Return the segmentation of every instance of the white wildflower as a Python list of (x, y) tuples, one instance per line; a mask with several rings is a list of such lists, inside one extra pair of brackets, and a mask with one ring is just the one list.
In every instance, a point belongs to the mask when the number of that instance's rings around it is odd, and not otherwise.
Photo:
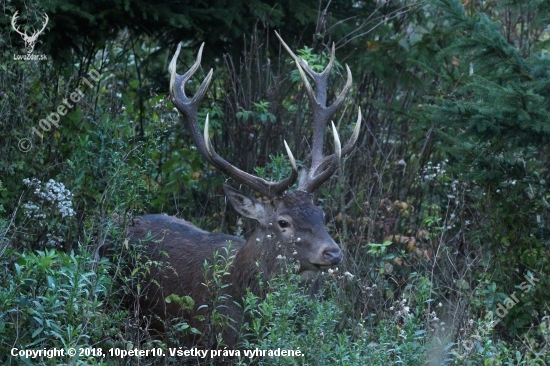
[(344, 274), (344, 276), (348, 278), (349, 279), (353, 279), (354, 277), (355, 276), (348, 271), (347, 270)]

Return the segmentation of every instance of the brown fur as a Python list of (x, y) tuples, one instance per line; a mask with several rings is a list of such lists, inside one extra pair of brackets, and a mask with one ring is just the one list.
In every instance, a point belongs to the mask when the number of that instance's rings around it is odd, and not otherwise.
[[(226, 306), (227, 315), (236, 321), (237, 328), (241, 325), (242, 318), (241, 309), (232, 302), (239, 302), (249, 288), (254, 293), (261, 296), (261, 289), (258, 282), (258, 274), (266, 282), (281, 270), (281, 265), (287, 261), (296, 261), (297, 272), (305, 279), (310, 279), (320, 270), (339, 263), (341, 259), (341, 252), (324, 227), (322, 210), (314, 205), (310, 194), (302, 191), (294, 191), (267, 202), (259, 202), (228, 187), (224, 187), (226, 195), (235, 208), (242, 214), (258, 221), (258, 227), (246, 242), (241, 238), (224, 234), (213, 234), (202, 230), (184, 220), (164, 215), (145, 215), (128, 232), (133, 243), (144, 238), (150, 233), (154, 241), (147, 244), (150, 258), (155, 261), (161, 261), (172, 267), (152, 272), (147, 281), (156, 280), (161, 286), (151, 286), (143, 302), (143, 310), (149, 310), (164, 319), (168, 316), (180, 316), (179, 306), (165, 303), (165, 298), (172, 293), (180, 296), (189, 295), (195, 300), (195, 312), (184, 315), (189, 323), (203, 332), (207, 331), (208, 324), (194, 320), (198, 307), (208, 302), (211, 295), (203, 284), (205, 281), (203, 269), (205, 260), (211, 261), (215, 249), (222, 255), (229, 240), (236, 252), (233, 264), (225, 282), (230, 285), (225, 290), (225, 295), (229, 296)], [(227, 331), (224, 337), (227, 344), (234, 345), (237, 340), (235, 332)]]

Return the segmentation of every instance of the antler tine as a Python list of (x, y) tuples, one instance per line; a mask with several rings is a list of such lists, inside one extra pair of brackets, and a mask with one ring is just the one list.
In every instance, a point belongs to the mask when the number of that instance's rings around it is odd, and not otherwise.
[(295, 172), (298, 172), (298, 170), (295, 159), (290, 148), (289, 147), (285, 139), (284, 141), (284, 145), (288, 156), (291, 163), (292, 167)]
[[(334, 173), (338, 167), (340, 156), (344, 156), (352, 150), (357, 138), (360, 126), (360, 122), (356, 124), (356, 128), (351, 138), (342, 151), (335, 146), (335, 153), (327, 157), (323, 157), (323, 153), (324, 131), (327, 123), (342, 104), (350, 90), (352, 85), (352, 76), (351, 71), (346, 64), (347, 79), (346, 83), (335, 101), (330, 105), (326, 107), (328, 78), (334, 63), (335, 55), (335, 47), (333, 43), (332, 47), (330, 60), (324, 71), (320, 73), (313, 71), (304, 60), (302, 60), (293, 53), (277, 32), (275, 32), (278, 38), (283, 46), (295, 61), (313, 110), (313, 132), (311, 156), (311, 167), (304, 180), (301, 179), (300, 188), (305, 190), (311, 192)], [(315, 81), (316, 94), (315, 94), (305, 74), (307, 74)], [(329, 167), (324, 171), (322, 170), (330, 163)]]
[(333, 155), (331, 155), (330, 163), (329, 167), (317, 175), (313, 175), (311, 170), (308, 172), (304, 182), (299, 182), (301, 183), (299, 189), (303, 190), (307, 192), (313, 192), (336, 171), (339, 165), (342, 153), (341, 144), (338, 133), (335, 126), (333, 122), (331, 121), (332, 132), (333, 134), (335, 151)]
[(210, 83), (214, 69), (211, 69), (196, 93), (192, 98), (187, 97), (185, 93), (185, 84), (194, 74), (200, 66), (204, 44), (202, 44), (199, 50), (196, 61), (188, 71), (182, 75), (176, 74), (176, 66), (178, 57), (181, 49), (182, 43), (180, 43), (169, 65), (168, 69), (171, 76), (169, 88), (173, 103), (176, 107), (186, 118), (193, 140), (199, 151), (205, 151), (206, 147), (202, 138), (200, 129), (197, 122), (197, 113), (198, 105), (202, 100)]
[[(315, 170), (311, 169), (308, 173), (308, 177), (313, 180), (320, 179), (319, 177), (324, 177), (324, 174), (327, 174), (327, 178), (337, 170), (338, 164), (334, 165), (334, 161), (337, 161), (346, 156), (352, 151), (358, 138), (360, 130), (362, 118), (362, 114), (360, 109), (358, 109), (358, 114), (356, 123), (354, 129), (353, 133), (348, 142), (341, 150), (340, 156), (335, 152), (334, 154), (324, 157), (323, 160)], [(330, 165), (327, 169), (326, 167), (330, 162)], [(322, 170), (326, 168), (325, 172)]]
[(13, 28), (18, 34), (23, 35), (27, 35), (24, 33), (20, 32), (16, 24), (17, 23), (18, 15), (18, 11), (16, 11), (13, 16), (12, 19), (11, 23)]
[(186, 97), (184, 87), (188, 80), (193, 76), (200, 66), (202, 57), (202, 52), (204, 47), (204, 43), (202, 43), (195, 62), (191, 67), (183, 76), (176, 73), (176, 66), (178, 57), (181, 49), (182, 43), (180, 43), (169, 65), (169, 71), (171, 74), (170, 89), (171, 93), (176, 83), (180, 85), (180, 89), (181, 93), (184, 98), (182, 101), (187, 104), (194, 103), (196, 108), (205, 95), (213, 74), (213, 69), (210, 70), (207, 76), (203, 81), (199, 89), (192, 98)]
[(362, 117), (361, 109), (359, 107), (358, 112), (358, 116), (357, 118), (355, 127), (351, 137), (346, 145), (342, 150), (342, 157), (344, 157), (350, 153), (354, 147), (356, 142), (358, 138), (361, 125)]
[[(322, 73), (318, 73), (312, 70), (306, 62), (298, 57), (289, 47), (280, 36), (276, 31), (275, 33), (277, 37), (284, 47), (289, 54), (315, 82), (317, 94), (315, 98), (316, 101), (323, 106), (327, 106), (326, 105), (327, 94), (326, 93), (328, 76), (334, 64), (335, 56), (335, 46), (333, 42), (331, 51), (331, 56), (329, 62)], [(307, 79), (302, 77), (302, 80), (309, 85)]]
[(49, 19), (48, 15), (46, 13), (44, 17), (45, 19), (45, 21), (41, 30), (37, 32), (33, 33), (37, 35), (41, 33), (42, 33), (43, 29), (44, 30), (48, 23)]
[(298, 177), (298, 173), (295, 160), (288, 146), (285, 141), (285, 147), (293, 169), (289, 177), (278, 182), (269, 182), (261, 178), (254, 176), (239, 169), (232, 165), (217, 154), (209, 138), (209, 116), (207, 115), (205, 123), (204, 133), (201, 135), (200, 129), (197, 122), (197, 109), (205, 94), (211, 80), (213, 70), (211, 69), (194, 96), (190, 98), (185, 95), (185, 84), (194, 74), (200, 65), (204, 43), (201, 45), (195, 62), (189, 70), (183, 75), (176, 74), (176, 66), (182, 43), (180, 43), (169, 65), (168, 69), (171, 75), (170, 80), (170, 94), (176, 107), (186, 118), (187, 124), (194, 142), (200, 154), (212, 165), (217, 169), (243, 184), (270, 198), (278, 196), (295, 183)]

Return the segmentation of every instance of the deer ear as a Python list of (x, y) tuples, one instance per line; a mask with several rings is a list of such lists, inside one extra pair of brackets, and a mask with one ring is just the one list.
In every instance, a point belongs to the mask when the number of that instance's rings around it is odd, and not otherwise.
[(229, 200), (233, 207), (242, 215), (246, 217), (254, 219), (262, 223), (264, 221), (265, 213), (265, 204), (253, 198), (243, 194), (237, 190), (229, 186), (224, 184), (223, 189), (226, 196)]

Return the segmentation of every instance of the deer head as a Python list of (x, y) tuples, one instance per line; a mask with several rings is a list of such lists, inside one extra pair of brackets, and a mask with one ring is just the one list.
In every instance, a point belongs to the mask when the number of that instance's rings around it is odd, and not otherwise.
[(47, 14), (44, 15), (44, 22), (42, 27), (40, 30), (36, 31), (30, 36), (25, 33), (27, 32), (21, 32), (16, 24), (18, 18), (18, 11), (16, 11), (12, 18), (11, 24), (14, 30), (21, 35), (25, 43), (25, 46), (27, 53), (32, 53), (34, 49), (38, 36), (42, 33), (48, 23), (49, 19)]
[[(302, 60), (297, 57), (276, 32), (283, 46), (295, 61), (313, 110), (313, 132), (311, 156), (311, 167), (302, 169), (297, 190), (286, 192), (298, 179), (298, 169), (294, 156), (285, 140), (284, 144), (292, 169), (288, 177), (277, 182), (271, 182), (245, 172), (234, 166), (217, 154), (209, 138), (209, 120), (207, 115), (203, 134), (201, 133), (197, 120), (197, 109), (211, 81), (213, 70), (209, 72), (193, 97), (187, 97), (184, 86), (200, 66), (204, 43), (200, 47), (196, 61), (184, 75), (176, 74), (176, 62), (181, 49), (181, 43), (177, 48), (174, 56), (169, 65), (170, 79), (170, 95), (175, 106), (185, 117), (188, 129), (199, 152), (210, 164), (236, 181), (247, 186), (270, 200), (263, 202), (243, 194), (225, 185), (224, 192), (235, 209), (244, 216), (254, 219), (258, 222), (258, 228), (245, 245), (249, 254), (237, 256), (236, 261), (243, 261), (238, 265), (244, 268), (254, 263), (253, 257), (267, 259), (263, 269), (265, 273), (276, 271), (274, 258), (278, 256), (289, 256), (299, 263), (299, 271), (305, 278), (318, 271), (337, 264), (342, 260), (342, 254), (338, 246), (327, 232), (323, 222), (324, 215), (321, 209), (313, 204), (312, 193), (337, 170), (342, 157), (351, 152), (357, 139), (361, 122), (361, 113), (359, 109), (356, 125), (349, 142), (342, 148), (336, 128), (331, 122), (331, 129), (334, 142), (334, 151), (331, 155), (323, 156), (323, 147), (324, 133), (327, 123), (342, 104), (352, 85), (352, 76), (349, 68), (346, 64), (347, 81), (342, 91), (333, 103), (327, 107), (327, 89), (329, 74), (334, 64), (335, 50), (333, 45), (329, 63), (324, 71), (320, 73), (315, 72)], [(314, 80), (316, 94), (307, 78), (306, 74)]]

